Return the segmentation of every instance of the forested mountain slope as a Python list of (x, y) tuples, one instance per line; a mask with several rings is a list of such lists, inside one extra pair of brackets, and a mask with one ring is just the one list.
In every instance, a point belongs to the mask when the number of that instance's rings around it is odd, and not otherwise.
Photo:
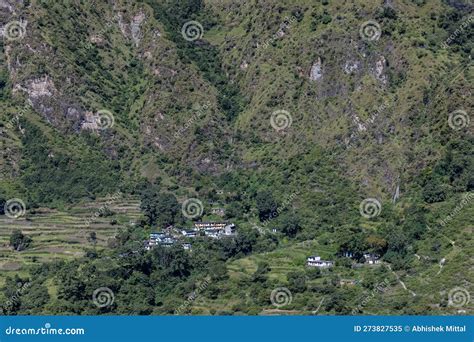
[[(0, 0), (0, 21), (3, 38), (0, 51), (0, 205), (16, 198), (27, 216), (46, 208), (75, 215), (77, 204), (96, 209), (95, 200), (120, 192), (123, 201), (141, 201), (141, 218), (133, 210), (102, 213), (118, 231), (113, 242), (101, 247), (86, 243), (84, 256), (69, 260), (48, 256), (46, 261), (27, 263), (19, 273), (3, 271), (5, 302), (21, 284), (30, 284), (11, 308), (3, 306), (6, 313), (89, 313), (171, 314), (175, 313), (216, 314), (304, 313), (455, 314), (474, 310), (469, 296), (473, 289), (472, 194), (474, 185), (472, 109), (473, 6), (468, 0), (430, 1), (236, 0), (56, 1)], [(188, 228), (199, 221), (226, 220), (237, 224), (237, 236), (231, 239), (196, 239), (191, 252), (178, 247), (142, 249), (148, 234), (171, 226)], [(114, 296), (113, 304), (99, 307), (90, 299), (96, 289), (106, 287)], [(334, 267), (320, 271), (304, 266), (311, 254), (335, 261)], [(289, 302), (274, 306), (272, 290), (284, 288)], [(186, 216), (181, 204), (194, 199), (200, 215)], [(364, 263), (367, 252), (380, 257), (380, 264), (373, 267)], [(23, 251), (5, 246), (4, 257)], [(462, 295), (462, 305), (453, 305), (453, 293)], [(199, 297), (182, 306), (191, 291)], [(215, 208), (225, 211), (221, 218)], [(7, 204), (0, 214), (8, 214)]]

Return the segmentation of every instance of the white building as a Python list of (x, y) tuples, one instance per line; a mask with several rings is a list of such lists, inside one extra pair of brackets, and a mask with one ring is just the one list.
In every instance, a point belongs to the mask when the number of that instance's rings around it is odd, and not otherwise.
[(380, 258), (378, 255), (371, 253), (365, 253), (364, 255), (365, 263), (372, 264), (380, 264), (381, 262)]
[(146, 249), (149, 250), (153, 247), (159, 245), (161, 245), (165, 247), (169, 247), (173, 245), (174, 244), (176, 240), (171, 236), (164, 233), (151, 233), (149, 238), (150, 239), (146, 241)]
[(235, 224), (231, 223), (229, 224), (227, 224), (224, 228), (224, 235), (228, 236), (236, 234), (235, 233)]
[(228, 223), (224, 222), (196, 222), (195, 225), (195, 229), (199, 230), (206, 229), (224, 229), (225, 227)]
[(319, 256), (311, 256), (307, 258), (307, 266), (311, 267), (326, 268), (333, 267), (334, 265), (334, 261), (321, 260), (321, 257)]
[(222, 229), (209, 228), (204, 230), (205, 231), (205, 235), (209, 237), (215, 238), (219, 238), (222, 234)]
[(197, 236), (198, 232), (195, 230), (182, 230), (181, 232), (184, 237), (186, 237), (193, 238)]
[(235, 235), (235, 224), (231, 223), (223, 222), (199, 222), (195, 224), (195, 231), (204, 231), (205, 236), (216, 238), (220, 238), (224, 236), (231, 236)]

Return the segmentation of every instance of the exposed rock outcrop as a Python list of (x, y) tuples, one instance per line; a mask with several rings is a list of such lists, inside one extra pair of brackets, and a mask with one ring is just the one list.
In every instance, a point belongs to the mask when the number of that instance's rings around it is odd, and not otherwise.
[(321, 57), (318, 57), (318, 58), (313, 64), (310, 71), (310, 75), (309, 77), (311, 81), (317, 81), (323, 77), (322, 64), (322, 62)]
[(146, 18), (145, 13), (141, 12), (140, 11), (137, 15), (133, 16), (130, 24), (131, 38), (134, 43), (136, 47), (138, 47), (142, 36), (141, 28), (140, 27), (142, 23), (145, 19)]

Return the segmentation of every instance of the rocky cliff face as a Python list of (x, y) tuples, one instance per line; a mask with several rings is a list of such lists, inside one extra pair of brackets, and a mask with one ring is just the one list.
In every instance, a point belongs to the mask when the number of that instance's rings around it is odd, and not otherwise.
[[(377, 192), (382, 196), (392, 195), (397, 177), (409, 179), (420, 170), (420, 163), (413, 164), (413, 159), (426, 161), (425, 167), (433, 157), (433, 147), (441, 137), (440, 131), (435, 133), (425, 125), (414, 125), (410, 118), (430, 107), (431, 119), (446, 122), (451, 107), (465, 107), (466, 103), (461, 97), (426, 104), (426, 95), (436, 83), (448, 79), (447, 89), (469, 87), (467, 77), (470, 54), (464, 55), (464, 61), (453, 57), (453, 51), (443, 49), (441, 43), (446, 35), (442, 23), (445, 13), (451, 13), (453, 7), (468, 6), (467, 2), (446, 5), (440, 2), (406, 5), (396, 1), (342, 4), (338, 1), (319, 4), (261, 1), (257, 4), (227, 2), (209, 3), (219, 14), (227, 7), (231, 14), (220, 17), (228, 26), (227, 38), (222, 47), (227, 69), (243, 60), (251, 66), (232, 74), (250, 100), (250, 105), (238, 122), (244, 130), (255, 130), (262, 136), (268, 137), (268, 118), (273, 111), (283, 108), (292, 114), (292, 125), (286, 134), (285, 144), (299, 144), (298, 137), (304, 136), (306, 141), (314, 144), (341, 148), (348, 174), (360, 183), (363, 191)], [(273, 35), (288, 16), (293, 19), (285, 28), (285, 36)], [(468, 17), (467, 7), (462, 8), (458, 26)], [(457, 78), (445, 69), (456, 68), (461, 72)], [(430, 16), (418, 15), (421, 9), (437, 13)], [(417, 144), (416, 158), (411, 151), (413, 144)], [(239, 31), (234, 26), (247, 20)], [(431, 143), (417, 145), (422, 140)], [(271, 43), (262, 47), (261, 41)]]
[[(427, 100), (427, 96), (445, 96), (447, 89), (436, 88), (448, 79), (447, 87), (469, 93), (465, 63), (468, 55), (441, 48), (440, 42), (449, 35), (444, 26), (444, 12), (469, 13), (470, 4), (460, 1), (407, 4), (396, 2), (378, 2), (342, 4), (337, 2), (282, 2), (262, 1), (251, 3), (228, 1), (204, 1), (195, 13), (186, 14), (202, 26), (201, 39), (188, 39), (169, 25), (183, 26), (185, 20), (171, 10), (175, 4), (171, 1), (158, 2), (160, 10), (144, 2), (115, 1), (100, 3), (62, 3), (1, 0), (0, 5), (0, 23), (4, 39), (2, 55), (8, 79), (9, 101), (31, 105), (31, 117), (53, 129), (48, 134), (61, 136), (91, 134), (99, 137), (101, 151), (114, 160), (125, 159), (135, 166), (130, 172), (138, 177), (153, 160), (178, 161), (172, 168), (179, 174), (189, 167), (195, 172), (217, 174), (243, 168), (249, 164), (260, 165), (262, 172), (274, 162), (307, 153), (317, 146), (337, 150), (346, 174), (365, 190), (391, 198), (400, 178), (409, 182), (439, 154), (431, 147), (442, 140), (441, 134), (420, 123), (413, 124), (424, 113), (430, 112), (433, 122), (445, 122), (451, 110), (470, 107), (465, 95), (453, 95), (443, 101)], [(284, 111), (290, 114), (291, 128), (274, 130), (271, 124), (272, 113)], [(243, 104), (231, 120), (225, 119), (235, 97)], [(454, 68), (461, 73), (452, 79), (448, 72)], [(268, 164), (261, 163), (262, 153), (267, 154)], [(412, 151), (413, 142), (421, 142), (416, 151)], [(430, 12), (431, 16), (419, 15), (419, 11)], [(205, 105), (205, 111), (195, 110)]]

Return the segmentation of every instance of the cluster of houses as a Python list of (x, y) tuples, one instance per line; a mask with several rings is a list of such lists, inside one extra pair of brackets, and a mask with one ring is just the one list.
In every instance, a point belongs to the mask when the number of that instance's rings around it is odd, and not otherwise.
[[(372, 265), (379, 264), (381, 263), (380, 256), (380, 255), (373, 253), (365, 253), (364, 252), (363, 257), (365, 261), (364, 263), (367, 264)], [(353, 259), (355, 257), (354, 253), (346, 251), (346, 252), (343, 253), (342, 256)]]
[[(329, 268), (334, 266), (334, 261), (330, 260), (322, 260), (320, 256), (314, 255), (316, 256), (311, 256), (307, 258), (307, 266), (311, 267), (324, 268)], [(372, 253), (364, 253), (363, 256), (365, 260), (365, 264), (373, 265), (381, 263), (380, 256), (376, 254)], [(353, 255), (350, 253), (346, 253), (342, 255), (349, 258), (353, 258)]]
[(188, 242), (181, 242), (186, 238), (195, 238), (199, 236), (203, 236), (217, 239), (225, 237), (231, 237), (236, 235), (236, 229), (235, 224), (224, 222), (197, 222), (192, 229), (182, 229), (171, 227), (167, 228), (164, 232), (155, 232), (150, 234), (149, 238), (146, 242), (146, 249), (149, 250), (158, 245), (169, 247), (180, 242), (184, 250), (191, 250), (192, 244)]
[(217, 222), (199, 222), (195, 224), (194, 231), (199, 232), (203, 232), (204, 236), (215, 238), (219, 238), (227, 236), (231, 236), (235, 235), (235, 226), (233, 223)]

